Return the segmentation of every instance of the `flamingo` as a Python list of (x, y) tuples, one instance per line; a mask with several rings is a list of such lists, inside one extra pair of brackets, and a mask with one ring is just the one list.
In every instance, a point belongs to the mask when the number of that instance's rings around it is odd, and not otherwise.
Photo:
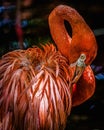
[[(56, 47), (52, 44), (42, 45), (42, 48), (35, 47), (29, 48), (26, 50), (15, 50), (6, 54), (1, 57), (0, 62), (0, 130), (64, 130), (66, 125), (67, 118), (70, 114), (72, 107), (81, 104), (93, 95), (95, 88), (95, 78), (92, 70), (90, 66), (97, 54), (97, 45), (95, 37), (93, 33), (82, 17), (80, 15), (75, 9), (69, 6), (65, 5), (59, 5), (53, 9), (49, 16), (49, 22), (50, 32), (55, 43)], [(70, 37), (66, 30), (64, 23), (64, 20), (68, 21), (72, 28), (72, 37)]]

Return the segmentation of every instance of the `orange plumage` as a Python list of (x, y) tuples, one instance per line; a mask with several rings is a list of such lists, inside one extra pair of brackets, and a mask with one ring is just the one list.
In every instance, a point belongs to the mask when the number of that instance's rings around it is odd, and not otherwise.
[(8, 130), (13, 128), (21, 130), (48, 129), (61, 129), (60, 126), (65, 128), (65, 123), (67, 115), (69, 115), (71, 102), (70, 85), (67, 83), (71, 80), (69, 76), (71, 72), (67, 69), (68, 67), (68, 63), (67, 59), (60, 54), (60, 52), (56, 51), (55, 47), (52, 45), (48, 45), (43, 47), (45, 48), (42, 50), (36, 47), (27, 49), (26, 51), (20, 50), (15, 51), (8, 53), (2, 57), (2, 59), (0, 62), (0, 77), (1, 81), (0, 92), (0, 113), (2, 124), (2, 129), (4, 130)]
[[(56, 7), (50, 15), (49, 20), (50, 28), (53, 38), (55, 42), (58, 47), (59, 51), (57, 51), (55, 47), (51, 44), (44, 46), (43, 45), (41, 49), (37, 47), (30, 48), (26, 50), (18, 50), (10, 52), (4, 55), (0, 60), (0, 130), (64, 130), (66, 123), (67, 118), (70, 113), (71, 107), (78, 105), (83, 102), (87, 99), (92, 96), (95, 88), (94, 77), (93, 73), (89, 65), (95, 57), (97, 48), (95, 40), (93, 35), (90, 29), (86, 27), (87, 25), (82, 19), (78, 13), (70, 7), (63, 5)], [(71, 45), (72, 40), (79, 40), (78, 33), (79, 30), (77, 30), (77, 34), (75, 38), (73, 37), (69, 40), (67, 40), (67, 33), (64, 28), (64, 33), (60, 34), (60, 43), (56, 41), (59, 39), (59, 35), (57, 31), (58, 27), (56, 27), (55, 23), (52, 23), (52, 17), (57, 21), (61, 16), (60, 12), (64, 10), (64, 16), (72, 19), (71, 25), (80, 25), (82, 22), (84, 25), (87, 29), (87, 36), (89, 36), (90, 45), (84, 46), (84, 42), (82, 48), (78, 44), (74, 49), (73, 47), (74, 43)], [(70, 11), (74, 12), (75, 17), (82, 21), (79, 23), (75, 24), (74, 17), (70, 16), (71, 13), (69, 13), (68, 17), (66, 12)], [(61, 19), (63, 20), (65, 18), (61, 18), (60, 21), (60, 29), (64, 27), (63, 22), (61, 23)], [(84, 63), (83, 58), (81, 54), (87, 55)], [(72, 56), (70, 55), (71, 47), (72, 45), (73, 52)], [(74, 50), (79, 46), (79, 52)], [(63, 38), (64, 39), (64, 44), (66, 40), (66, 45), (63, 45)], [(56, 13), (56, 9), (59, 11), (59, 14)], [(85, 67), (85, 62), (89, 66)], [(72, 86), (76, 83), (76, 88)], [(91, 50), (92, 45), (95, 47)], [(89, 50), (91, 55), (88, 56)], [(52, 16), (57, 15), (58, 17), (54, 17)], [(85, 83), (84, 88), (82, 85)], [(75, 30), (75, 27), (71, 29)], [(64, 37), (66, 34), (66, 38)]]

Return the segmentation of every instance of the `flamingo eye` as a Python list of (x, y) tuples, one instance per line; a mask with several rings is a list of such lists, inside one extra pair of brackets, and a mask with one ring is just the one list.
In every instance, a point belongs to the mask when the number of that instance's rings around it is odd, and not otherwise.
[(85, 62), (86, 56), (85, 54), (81, 54), (80, 57), (80, 58), (83, 62), (84, 60)]
[(85, 67), (86, 66), (84, 61), (86, 60), (86, 55), (85, 54), (81, 54), (77, 62), (77, 66), (81, 67)]

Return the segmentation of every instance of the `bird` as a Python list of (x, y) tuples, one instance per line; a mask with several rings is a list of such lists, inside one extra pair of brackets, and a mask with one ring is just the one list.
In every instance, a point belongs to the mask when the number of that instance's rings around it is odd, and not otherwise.
[[(70, 114), (72, 107), (79, 105), (84, 102), (92, 96), (95, 90), (95, 78), (92, 70), (90, 65), (95, 58), (97, 54), (97, 43), (94, 35), (92, 31), (80, 14), (73, 8), (67, 5), (58, 5), (51, 11), (48, 18), (49, 22), (50, 33), (55, 43), (55, 45), (48, 43), (45, 45), (41, 45), (41, 47), (34, 46), (29, 48), (25, 50), (21, 49), (12, 51), (5, 54), (0, 58), (0, 130), (64, 130), (66, 126), (67, 118)], [(72, 38), (68, 33), (64, 24), (64, 20), (68, 21), (71, 26), (72, 30)]]

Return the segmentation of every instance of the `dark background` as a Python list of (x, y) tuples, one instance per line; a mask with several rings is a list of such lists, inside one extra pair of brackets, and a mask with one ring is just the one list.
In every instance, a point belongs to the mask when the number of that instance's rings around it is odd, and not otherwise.
[[(98, 44), (98, 54), (96, 58), (92, 64), (95, 68), (93, 69), (96, 79), (96, 89), (94, 95), (87, 101), (81, 105), (72, 109), (71, 115), (68, 118), (66, 130), (104, 130), (104, 76), (104, 24), (104, 0), (89, 0), (91, 1), (85, 0), (33, 0), (32, 4), (28, 5), (25, 5), (22, 0), (21, 3), (21, 9), (20, 7), (21, 15), (21, 20), (23, 32), (23, 38), (27, 48), (33, 45), (37, 45), (40, 43), (44, 44), (45, 43), (52, 41), (48, 25), (48, 16), (52, 9), (58, 5), (61, 4), (66, 4), (75, 8), (83, 17), (94, 33)], [(0, 56), (12, 50), (17, 49), (18, 49), (18, 40), (17, 35), (15, 29), (16, 9), (17, 3), (12, 0), (1, 0), (0, 5), (0, 7), (10, 7), (14, 4), (15, 8), (11, 9), (2, 10), (2, 8), (0, 8)], [(7, 20), (4, 24), (2, 21), (6, 19)], [(99, 76), (100, 73), (103, 76)]]

